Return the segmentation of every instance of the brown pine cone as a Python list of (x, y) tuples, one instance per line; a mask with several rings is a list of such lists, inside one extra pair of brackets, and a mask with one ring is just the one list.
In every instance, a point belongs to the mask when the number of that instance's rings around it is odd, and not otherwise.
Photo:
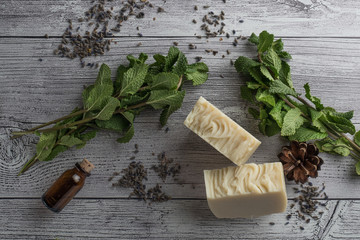
[(284, 169), (284, 173), (288, 180), (294, 180), (297, 184), (298, 182), (305, 183), (308, 179), (308, 177), (316, 178), (318, 175), (318, 171), (323, 163), (323, 160), (317, 156), (319, 152), (318, 148), (314, 144), (302, 142), (300, 143), (297, 141), (291, 141), (290, 146), (284, 146), (281, 153), (278, 156), (283, 165)]

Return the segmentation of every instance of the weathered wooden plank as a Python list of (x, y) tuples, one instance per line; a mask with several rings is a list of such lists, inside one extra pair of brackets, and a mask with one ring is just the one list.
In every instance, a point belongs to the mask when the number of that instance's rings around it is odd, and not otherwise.
[[(152, 0), (156, 8), (147, 10), (144, 19), (131, 18), (128, 22), (124, 23), (120, 33), (115, 35), (122, 36), (137, 35), (136, 27), (139, 26), (144, 36), (191, 36), (195, 34), (202, 34), (199, 28), (203, 16), (209, 11), (213, 11), (218, 15), (222, 9), (225, 14), (226, 30), (230, 32), (234, 29), (240, 34), (247, 35), (267, 29), (280, 36), (343, 36), (360, 37), (358, 20), (360, 12), (356, 10), (360, 7), (359, 1), (353, 0), (344, 1), (330, 0), (321, 1), (299, 0), (279, 0), (269, 1), (265, 0), (251, 1), (245, 1), (227, 0), (226, 4), (221, 1), (202, 0), (186, 1), (172, 1)], [(71, 0), (21, 0), (17, 1), (3, 0), (0, 5), (0, 21), (4, 24), (0, 24), (0, 36), (42, 36), (46, 33), (52, 36), (60, 36), (68, 26), (67, 19), (75, 20), (83, 16), (84, 12), (92, 6), (91, 1)], [(114, 11), (119, 12), (121, 0), (117, 0), (107, 6), (116, 6)], [(157, 6), (164, 7), (165, 12), (156, 14)], [(194, 11), (194, 5), (199, 5), (199, 11)], [(199, 24), (193, 24), (191, 19), (196, 19)], [(212, 6), (206, 10), (202, 8), (206, 5)], [(84, 23), (80, 26), (84, 29)], [(238, 22), (244, 20), (243, 24)]]
[[(86, 156), (96, 164), (96, 169), (79, 197), (126, 197), (129, 191), (112, 188), (107, 179), (114, 171), (118, 171), (127, 166), (133, 153), (135, 143), (140, 144), (140, 151), (136, 156), (136, 160), (141, 161), (149, 167), (157, 161), (152, 152), (158, 153), (165, 151), (184, 167), (178, 182), (170, 181), (164, 185), (164, 189), (175, 198), (205, 198), (202, 170), (228, 166), (230, 162), (183, 126), (183, 121), (198, 97), (202, 95), (217, 106), (261, 140), (262, 144), (250, 161), (259, 163), (277, 161), (276, 155), (285, 142), (278, 137), (266, 138), (259, 133), (255, 122), (247, 112), (248, 104), (241, 100), (239, 94), (239, 86), (244, 83), (229, 63), (229, 57), (222, 60), (221, 56), (229, 47), (233, 53), (229, 56), (234, 59), (240, 55), (252, 56), (253, 52), (246, 42), (242, 42), (237, 49), (214, 39), (207, 45), (201, 41), (187, 38), (179, 42), (179, 46), (192, 62), (195, 56), (203, 56), (210, 69), (210, 78), (205, 85), (198, 87), (186, 86), (187, 92), (183, 107), (171, 117), (168, 126), (170, 130), (167, 134), (158, 124), (159, 113), (149, 111), (143, 112), (136, 120), (136, 135), (130, 144), (116, 144), (116, 134), (102, 133), (82, 150), (71, 150), (52, 162), (39, 164), (19, 179), (16, 175), (22, 165), (34, 152), (35, 137), (27, 137), (13, 141), (8, 139), (11, 130), (29, 128), (35, 124), (47, 121), (61, 116), (80, 104), (80, 94), (83, 84), (91, 84), (95, 79), (97, 70), (79, 68), (77, 60), (72, 61), (54, 56), (51, 53), (55, 40), (37, 39), (0, 39), (1, 52), (0, 61), (1, 70), (0, 79), (0, 128), (0, 155), (0, 197), (39, 197), (60, 173)], [(299, 90), (307, 81), (311, 84), (314, 95), (321, 97), (326, 105), (332, 106), (339, 110), (355, 110), (354, 122), (359, 123), (360, 117), (360, 109), (357, 103), (360, 99), (357, 90), (360, 86), (359, 77), (360, 53), (359, 42), (355, 39), (301, 39), (285, 38), (285, 47), (294, 55), (291, 63), (295, 85)], [(359, 180), (354, 170), (354, 161), (350, 158), (341, 158), (327, 155), (323, 155), (325, 162), (316, 183), (327, 183), (327, 191), (331, 198), (360, 198)], [(114, 69), (120, 63), (125, 63), (125, 55), (130, 53), (137, 54), (142, 51), (152, 54), (160, 52), (165, 53), (174, 40), (170, 38), (142, 39), (143, 44), (142, 48), (135, 47), (134, 38), (120, 40), (106, 56), (90, 61), (107, 63)], [(219, 51), (216, 57), (203, 51), (210, 47)], [(149, 186), (160, 180), (150, 171)], [(187, 46), (191, 41), (199, 47), (195, 50), (188, 50)], [(289, 197), (294, 197), (291, 188), (293, 184), (288, 184)], [(219, 74), (224, 74), (225, 78), (220, 78)], [(37, 61), (41, 57), (43, 61)]]
[[(287, 214), (293, 212), (288, 209), (286, 213), (275, 214), (254, 219), (218, 219), (213, 216), (204, 200), (174, 200), (164, 203), (148, 205), (146, 203), (132, 200), (107, 199), (81, 200), (75, 199), (59, 214), (55, 214), (46, 209), (39, 199), (1, 199), (0, 206), (2, 216), (0, 220), (0, 239), (7, 239), (130, 239), (284, 239), (355, 239), (360, 235), (355, 223), (359, 222), (360, 201), (329, 201), (326, 206), (327, 210), (318, 221), (311, 220), (308, 224), (298, 220), (294, 214), (289, 220), (285, 219)], [(335, 231), (337, 235), (326, 235), (326, 238), (321, 234), (325, 231)], [(343, 212), (341, 216), (333, 216), (334, 210)], [(300, 226), (304, 226), (304, 230), (300, 230)], [(275, 225), (269, 225), (271, 221)]]

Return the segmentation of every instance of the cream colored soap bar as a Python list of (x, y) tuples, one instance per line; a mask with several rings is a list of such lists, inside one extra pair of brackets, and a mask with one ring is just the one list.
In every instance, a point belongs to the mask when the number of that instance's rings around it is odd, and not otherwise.
[(205, 170), (204, 173), (208, 205), (215, 216), (219, 218), (250, 218), (285, 211), (287, 204), (287, 198), (284, 179), (283, 168), (281, 162), (276, 163), (254, 164), (247, 164), (237, 167), (229, 167), (221, 169), (211, 170)]
[(221, 153), (238, 165), (244, 164), (254, 152), (260, 144), (261, 142), (254, 137), (231, 119), (210, 103), (201, 96), (187, 117), (184, 123), (187, 127), (197, 134)]

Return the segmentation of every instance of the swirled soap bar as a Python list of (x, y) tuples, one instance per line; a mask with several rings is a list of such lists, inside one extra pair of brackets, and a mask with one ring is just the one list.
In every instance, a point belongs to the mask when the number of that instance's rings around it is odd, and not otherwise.
[(184, 124), (190, 129), (215, 148), (217, 150), (236, 164), (239, 165), (244, 164), (254, 152), (261, 143), (261, 142), (254, 137), (244, 129), (218, 109), (202, 97), (201, 96), (185, 120)]
[(274, 163), (256, 164), (247, 164), (236, 167), (234, 166), (221, 169), (211, 170), (205, 170), (204, 173), (207, 199), (209, 207), (215, 216), (219, 218), (250, 218), (285, 211), (287, 203), (287, 198), (282, 164), (279, 162)]

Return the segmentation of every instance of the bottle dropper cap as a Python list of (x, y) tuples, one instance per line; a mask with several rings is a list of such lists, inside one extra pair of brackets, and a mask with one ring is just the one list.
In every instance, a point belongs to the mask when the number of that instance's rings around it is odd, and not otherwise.
[(80, 163), (80, 167), (86, 172), (89, 173), (94, 169), (94, 165), (91, 162), (84, 158), (84, 160)]

